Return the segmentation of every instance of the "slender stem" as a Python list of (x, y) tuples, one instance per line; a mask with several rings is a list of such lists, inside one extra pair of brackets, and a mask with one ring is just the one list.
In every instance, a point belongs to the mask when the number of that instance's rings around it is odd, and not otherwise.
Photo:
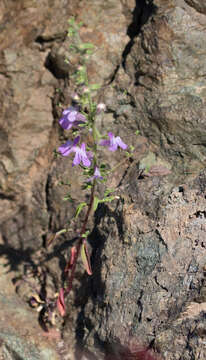
[(76, 251), (73, 265), (71, 271), (70, 277), (69, 278), (68, 285), (65, 291), (65, 296), (68, 295), (72, 288), (73, 281), (75, 273), (77, 262), (79, 255), (82, 243), (83, 243), (84, 239), (82, 236), (85, 232), (89, 217), (89, 216), (91, 212), (94, 200), (95, 187), (96, 183), (95, 179), (94, 179), (91, 191), (90, 200), (83, 224), (81, 229), (80, 236), (78, 240), (78, 242), (76, 246)]

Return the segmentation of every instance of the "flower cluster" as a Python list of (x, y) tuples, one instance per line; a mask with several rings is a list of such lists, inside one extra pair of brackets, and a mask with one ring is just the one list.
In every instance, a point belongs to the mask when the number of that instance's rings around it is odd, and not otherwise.
[[(69, 140), (58, 148), (59, 153), (63, 156), (68, 156), (71, 152), (75, 153), (72, 165), (73, 167), (82, 163), (84, 167), (90, 167), (92, 163), (93, 155), (92, 151), (86, 151), (86, 144), (83, 142), (79, 147), (80, 136), (78, 135), (73, 141)], [(72, 106), (67, 109), (63, 111), (62, 117), (60, 118), (59, 123), (64, 130), (69, 130), (73, 127), (78, 128), (76, 129), (81, 130), (80, 124), (86, 125), (87, 121), (86, 117), (80, 113), (78, 106)], [(115, 137), (112, 132), (108, 132), (108, 139), (104, 139), (99, 141), (97, 145), (104, 146), (108, 147), (108, 150), (112, 152), (116, 151), (120, 146), (123, 150), (127, 149), (127, 145), (123, 142), (119, 136)], [(90, 182), (94, 179), (98, 179), (102, 180), (103, 178), (98, 167), (94, 163), (94, 169), (93, 176), (86, 181)], [(105, 111), (105, 105), (101, 103), (101, 104), (97, 105), (97, 115), (101, 111)]]

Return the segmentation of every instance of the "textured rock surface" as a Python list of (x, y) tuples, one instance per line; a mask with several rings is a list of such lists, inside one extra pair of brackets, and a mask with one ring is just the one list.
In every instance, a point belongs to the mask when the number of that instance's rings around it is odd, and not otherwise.
[(60, 334), (56, 332), (56, 338), (50, 339), (44, 331), (39, 327), (38, 320), (38, 313), (29, 309), (26, 303), (18, 298), (14, 290), (14, 287), (12, 281), (16, 274), (15, 272), (7, 272), (6, 267), (7, 263), (5, 259), (1, 257), (0, 262), (1, 269), (0, 286), (1, 291), (0, 292), (0, 360), (51, 360), (49, 359), (59, 360), (59, 355), (57, 352), (57, 347), (60, 342)]
[(135, 188), (130, 179), (124, 182), (129, 183), (128, 192), (132, 199), (131, 205), (123, 206), (121, 202), (115, 207), (99, 212), (98, 228), (101, 245), (97, 250), (95, 268), (97, 269), (92, 284), (92, 299), (84, 309), (86, 319), (85, 324), (94, 317), (95, 326), (91, 338), (91, 347), (95, 338), (105, 343), (119, 338), (123, 342), (127, 340), (129, 336), (133, 336), (142, 342), (154, 343), (158, 351), (167, 359), (186, 359), (199, 358), (204, 359), (206, 352), (203, 333), (196, 331), (191, 336), (191, 330), (197, 326), (198, 330), (205, 327), (204, 317), (198, 311), (194, 316), (184, 316), (185, 310), (190, 302), (199, 303), (205, 303), (205, 263), (206, 259), (205, 228), (206, 224), (205, 213), (205, 172), (191, 184), (179, 186), (170, 190), (167, 183), (156, 177), (138, 181)]
[[(205, 242), (206, 219), (205, 212), (205, 190), (206, 176), (204, 171), (206, 155), (205, 108), (205, 56), (206, 50), (205, 39), (206, 11), (204, 2), (199, 0), (163, 0), (145, 1), (123, 0), (91, 1), (44, 0), (37, 6), (36, 1), (3, 1), (0, 5), (0, 143), (0, 254), (7, 259), (7, 265), (10, 275), (4, 275), (0, 299), (1, 311), (1, 330), (6, 323), (5, 331), (0, 332), (3, 358), (20, 359), (55, 358), (57, 350), (48, 342), (41, 343), (35, 313), (16, 297), (12, 287), (8, 292), (5, 286), (28, 266), (46, 275), (44, 287), (38, 278), (34, 279), (39, 289), (42, 285), (48, 296), (58, 291), (65, 262), (65, 252), (78, 228), (78, 223), (74, 225), (74, 231), (66, 238), (61, 238), (49, 251), (35, 252), (44, 244), (49, 233), (59, 230), (73, 218), (76, 202), (80, 201), (79, 193), (81, 180), (78, 176), (78, 169), (71, 169), (71, 159), (55, 160), (53, 150), (65, 137), (56, 124), (63, 108), (70, 104), (74, 87), (70, 78), (70, 68), (77, 60), (68, 52), (69, 40), (66, 36), (67, 22), (70, 15), (74, 15), (85, 24), (80, 31), (83, 39), (94, 43), (96, 47), (89, 69), (90, 80), (104, 85), (98, 99), (106, 102), (108, 111), (98, 126), (118, 132), (127, 142), (135, 145), (135, 160), (130, 164), (126, 164), (109, 179), (111, 186), (119, 186), (119, 201), (111, 206), (100, 207), (95, 216), (91, 244), (93, 248), (92, 263), (95, 270), (94, 276), (90, 279), (79, 269), (74, 291), (68, 301), (69, 314), (64, 324), (60, 323), (66, 351), (73, 349), (75, 345), (88, 347), (91, 352), (98, 352), (97, 348), (119, 340), (123, 342), (132, 336), (153, 347), (166, 359), (202, 360), (206, 358), (204, 334), (205, 322), (204, 316), (206, 299), (205, 280), (206, 247)], [(67, 180), (68, 173), (74, 195), (74, 204), (61, 201), (68, 189), (67, 185), (59, 186), (59, 182)], [(25, 284), (19, 291), (20, 297), (25, 301), (30, 290)], [(116, 154), (109, 161), (112, 167), (120, 157)], [(142, 136), (137, 139), (133, 134), (138, 127)], [(21, 331), (13, 325), (13, 320), (20, 325)], [(149, 172), (141, 172), (147, 166), (152, 167)], [(68, 67), (63, 60), (69, 57), (70, 63)], [(28, 330), (27, 336), (24, 330), (25, 326)]]
[(190, 7), (184, 2), (177, 2), (153, 1), (157, 6), (151, 10), (150, 18), (135, 38), (129, 54), (125, 57), (125, 70), (131, 80), (132, 85), (128, 88), (135, 104), (136, 123), (142, 133), (148, 137), (152, 142), (157, 144), (161, 152), (182, 171), (191, 171), (205, 166), (205, 89), (206, 85), (205, 78), (205, 49), (204, 42), (206, 17)]

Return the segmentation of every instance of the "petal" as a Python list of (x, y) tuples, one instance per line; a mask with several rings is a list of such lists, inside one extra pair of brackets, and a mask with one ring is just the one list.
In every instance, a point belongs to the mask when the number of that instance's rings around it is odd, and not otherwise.
[(72, 165), (73, 166), (79, 165), (81, 161), (81, 155), (79, 147), (77, 150), (76, 148), (76, 152)]
[(95, 177), (96, 176), (93, 176), (89, 178), (85, 181), (88, 182), (92, 182)]
[(76, 121), (77, 113), (77, 111), (74, 111), (70, 112), (67, 116), (67, 117), (70, 123), (71, 121), (72, 123)]
[(80, 136), (78, 136), (74, 139), (73, 144), (73, 146), (76, 146), (80, 139)]
[(114, 137), (114, 134), (111, 132), (109, 132), (108, 135), (111, 141)]
[(117, 144), (113, 142), (112, 145), (111, 143), (108, 149), (108, 150), (113, 152), (117, 150), (118, 145)]
[(89, 167), (91, 164), (91, 162), (87, 156), (82, 155), (81, 158), (82, 162), (85, 167)]
[(77, 121), (81, 121), (85, 122), (86, 121), (86, 117), (82, 114), (78, 112), (77, 111), (76, 120)]
[(117, 137), (116, 138), (116, 142), (119, 146), (120, 147), (125, 150), (125, 148), (126, 150), (128, 146), (123, 142), (119, 136)]
[(95, 174), (95, 176), (99, 176), (100, 174), (100, 172), (97, 166), (95, 166), (94, 176)]
[(81, 148), (81, 152), (84, 153), (85, 153), (86, 156), (86, 150), (85, 152), (86, 146), (86, 144), (84, 143), (82, 143)]
[(66, 108), (63, 112), (63, 115), (66, 115), (72, 111), (76, 110), (75, 107), (71, 106), (67, 109)]
[(90, 151), (87, 152), (87, 157), (91, 160), (93, 157), (93, 153)]
[(101, 174), (99, 169), (96, 165), (94, 173), (95, 178), (96, 177), (101, 177)]
[(101, 140), (99, 143), (99, 145), (104, 146), (109, 146), (110, 144), (110, 140)]
[(60, 118), (59, 123), (63, 129), (68, 130), (72, 127), (72, 123), (70, 122), (66, 116), (62, 116), (64, 117)]
[(73, 151), (72, 144), (73, 146), (73, 142), (69, 140), (67, 142), (59, 147), (58, 150), (61, 154), (63, 156), (68, 156), (70, 153), (71, 152)]

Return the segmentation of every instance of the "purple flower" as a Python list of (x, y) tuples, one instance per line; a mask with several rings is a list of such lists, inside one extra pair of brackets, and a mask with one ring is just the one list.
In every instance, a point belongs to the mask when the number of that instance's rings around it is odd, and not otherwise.
[(73, 142), (69, 140), (64, 144), (59, 147), (58, 150), (61, 154), (63, 156), (68, 156), (71, 152), (75, 152), (77, 146), (76, 146), (80, 139), (80, 136), (76, 137)]
[(112, 132), (108, 132), (109, 140), (101, 140), (99, 144), (102, 146), (108, 146), (109, 151), (111, 151), (113, 152), (117, 150), (118, 146), (123, 149), (125, 150), (127, 147), (127, 145), (123, 142), (119, 136), (115, 137)]
[(81, 147), (77, 146), (78, 141), (79, 143), (80, 136), (78, 136), (72, 141), (69, 140), (64, 144), (59, 147), (58, 150), (63, 156), (67, 156), (72, 152), (76, 153), (73, 161), (72, 166), (79, 165), (81, 161), (85, 167), (89, 167), (91, 164), (91, 160), (93, 156), (91, 152), (86, 152), (86, 147), (85, 143), (82, 143)]
[(63, 116), (60, 118), (59, 123), (62, 127), (63, 129), (68, 130), (72, 128), (73, 126), (77, 127), (80, 124), (84, 123), (86, 120), (85, 116), (78, 111), (77, 107), (74, 107), (72, 106), (67, 109), (63, 111)]
[(91, 152), (86, 152), (86, 147), (85, 143), (82, 143), (81, 147), (76, 146), (75, 150), (74, 150), (76, 154), (75, 155), (72, 166), (79, 165), (81, 161), (85, 167), (89, 167), (91, 164), (91, 160), (93, 156)]
[(95, 165), (94, 174), (94, 175), (85, 181), (90, 182), (95, 179), (99, 179), (102, 180), (103, 178), (101, 175), (99, 168), (96, 166)]

